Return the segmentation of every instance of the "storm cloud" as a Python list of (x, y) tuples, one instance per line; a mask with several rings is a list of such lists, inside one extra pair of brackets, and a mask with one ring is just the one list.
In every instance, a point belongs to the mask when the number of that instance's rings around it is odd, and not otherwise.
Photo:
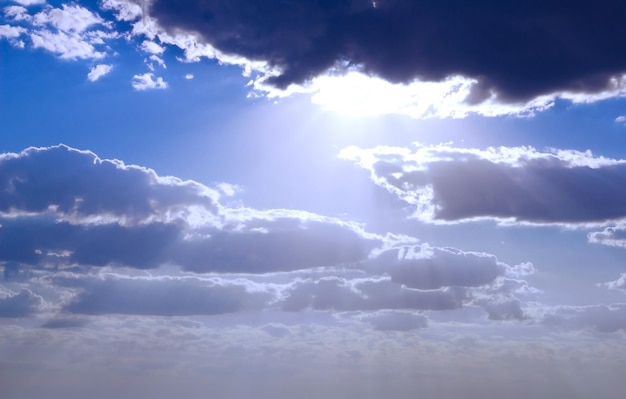
[(623, 18), (626, 13), (626, 4), (620, 0), (576, 0), (565, 3), (552, 0), (532, 0), (523, 2), (461, 1), (357, 0), (336, 1), (316, 0), (295, 1), (154, 0), (150, 4), (148, 13), (170, 32), (192, 32), (220, 51), (265, 63), (280, 72), (268, 80), (272, 85), (283, 88), (293, 83), (300, 83), (329, 71), (357, 69), (393, 82), (408, 82), (413, 80), (442, 81), (449, 77), (461, 75), (479, 81), (466, 101), (478, 104), (495, 93), (502, 101), (517, 102), (556, 92), (598, 92), (619, 86), (626, 69), (626, 45), (620, 38), (626, 34)]

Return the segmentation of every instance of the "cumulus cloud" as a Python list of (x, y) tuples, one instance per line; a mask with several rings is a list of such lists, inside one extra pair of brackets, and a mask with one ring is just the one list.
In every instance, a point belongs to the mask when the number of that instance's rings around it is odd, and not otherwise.
[(353, 161), (370, 172), (372, 181), (385, 189), (412, 208), (414, 217), (426, 222), (441, 223), (484, 218), (536, 223), (559, 223), (563, 224), (604, 223), (626, 217), (626, 161), (595, 156), (589, 151), (584, 152), (552, 149), (542, 152), (530, 147), (508, 147), (490, 148), (483, 150), (457, 147), (447, 144), (428, 146), (416, 144), (414, 149), (395, 147), (377, 147), (372, 149), (348, 148), (342, 151), (339, 157)]
[(94, 82), (98, 80), (102, 77), (109, 73), (112, 69), (112, 65), (102, 64), (98, 64), (91, 68), (87, 76), (90, 81)]
[(615, 122), (618, 124), (626, 126), (626, 116), (625, 116), (622, 115), (615, 118)]
[[(4, 9), (4, 14), (6, 18), (12, 21), (15, 25), (3, 25), (4, 34), (0, 36), (16, 38), (23, 35), (28, 37), (33, 48), (42, 48), (63, 59), (100, 59), (106, 56), (105, 40), (116, 38), (119, 34), (114, 31), (111, 23), (106, 21), (97, 14), (84, 7), (74, 4), (64, 4), (59, 7), (47, 5), (37, 11), (31, 12), (22, 6), (9, 6)], [(24, 42), (20, 39), (20, 47), (24, 47)]]
[[(279, 87), (302, 82), (334, 68), (343, 69), (355, 68), (394, 82), (408, 82), (416, 78), (429, 81), (440, 81), (454, 75), (462, 75), (479, 81), (469, 99), (477, 103), (495, 93), (503, 100), (514, 102), (558, 91), (581, 92), (599, 92), (611, 87), (626, 71), (626, 57), (623, 45), (613, 39), (624, 33), (620, 16), (626, 12), (622, 1), (577, 2), (566, 7), (557, 3), (535, 0), (521, 4), (494, 4), (484, 1), (468, 3), (460, 0), (443, 6), (435, 2), (413, 2), (408, 0), (331, 2), (307, 1), (291, 1), (278, 4), (264, 2), (251, 5), (247, 2), (204, 1), (188, 0), (183, 3), (169, 0), (154, 0), (148, 11), (166, 29), (195, 32), (218, 50), (254, 60), (262, 60), (281, 72), (269, 81)], [(591, 19), (604, 21), (600, 26), (588, 24)]]
[(132, 85), (134, 89), (139, 91), (143, 91), (151, 89), (164, 89), (168, 87), (168, 85), (162, 77), (155, 77), (154, 73), (144, 73), (144, 74), (133, 75)]

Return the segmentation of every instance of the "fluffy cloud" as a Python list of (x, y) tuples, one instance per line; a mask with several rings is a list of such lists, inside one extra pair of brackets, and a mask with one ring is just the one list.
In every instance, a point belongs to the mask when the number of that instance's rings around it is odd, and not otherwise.
[(626, 248), (626, 227), (621, 225), (619, 226), (606, 227), (603, 231), (592, 232), (588, 234), (588, 241), (591, 243), (599, 244), (617, 247)]
[(87, 76), (90, 81), (94, 82), (98, 80), (102, 77), (109, 73), (112, 69), (112, 65), (103, 64), (99, 64), (92, 67)]
[(144, 74), (133, 75), (132, 85), (134, 89), (139, 91), (143, 91), (151, 89), (165, 89), (169, 86), (162, 77), (155, 77), (153, 73), (144, 73)]
[[(407, 82), (416, 78), (429, 81), (440, 81), (454, 75), (461, 75), (479, 80), (467, 101), (481, 102), (495, 93), (502, 100), (514, 102), (556, 92), (600, 92), (618, 84), (626, 70), (626, 58), (623, 44), (613, 40), (624, 32), (620, 16), (626, 12), (623, 2), (616, 0), (603, 0), (599, 2), (576, 2), (565, 7), (553, 1), (548, 2), (535, 0), (518, 4), (494, 4), (486, 1), (468, 3), (460, 0), (442, 7), (438, 2), (413, 2), (408, 0), (331, 2), (305, 1), (251, 4), (247, 2), (189, 0), (185, 1), (155, 0), (150, 5), (149, 14), (170, 31), (179, 30), (198, 33), (204, 40), (220, 51), (266, 62), (280, 72), (269, 80), (279, 88), (302, 82), (332, 69), (356, 68), (394, 82)], [(604, 21), (598, 26), (587, 23), (591, 19)]]
[[(112, 25), (97, 14), (81, 6), (62, 4), (60, 9), (46, 4), (39, 12), (29, 13), (26, 8), (18, 6), (9, 6), (4, 9), (4, 16), (16, 25), (4, 25), (5, 34), (0, 36), (15, 38), (27, 35), (34, 48), (42, 48), (54, 54), (63, 59), (100, 59), (106, 56), (105, 40), (116, 38), (118, 34), (112, 30)], [(27, 2), (28, 6), (36, 2)], [(22, 48), (24, 42), (20, 41)]]
[(384, 188), (413, 208), (415, 217), (426, 222), (451, 222), (481, 218), (504, 219), (535, 223), (559, 223), (566, 224), (589, 223), (601, 223), (626, 217), (626, 161), (593, 156), (590, 151), (552, 150), (541, 152), (529, 147), (504, 147), (482, 150), (456, 147), (449, 145), (425, 146), (417, 144), (415, 149), (392, 147), (377, 147), (372, 149), (348, 148), (341, 152), (340, 157), (351, 160), (360, 166), (370, 171), (373, 182)]

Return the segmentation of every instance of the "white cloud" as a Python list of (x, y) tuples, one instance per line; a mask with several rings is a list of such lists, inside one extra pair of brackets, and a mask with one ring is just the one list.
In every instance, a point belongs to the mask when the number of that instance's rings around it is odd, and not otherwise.
[(606, 227), (603, 231), (592, 232), (588, 234), (588, 242), (596, 244), (600, 244), (605, 245), (623, 248), (626, 248), (626, 226), (622, 225), (612, 226)]
[(47, 2), (44, 0), (12, 0), (15, 2), (22, 5), (27, 6), (42, 4), (44, 4)]
[(133, 76), (132, 85), (135, 90), (142, 91), (152, 89), (164, 89), (168, 87), (168, 85), (162, 77), (155, 77), (153, 73), (146, 73), (142, 74)]
[(87, 76), (90, 81), (94, 82), (96, 81), (107, 74), (112, 70), (112, 65), (103, 64), (99, 64), (92, 67)]
[(27, 31), (23, 28), (14, 26), (6, 25), (0, 25), (0, 39), (1, 37), (12, 38), (16, 38), (26, 32)]
[(608, 282), (604, 284), (607, 288), (614, 290), (620, 290), (626, 293), (626, 273), (622, 273), (618, 279), (614, 281)]
[(100, 59), (105, 57), (105, 53), (96, 50), (92, 44), (75, 35), (69, 35), (64, 32), (60, 32), (54, 33), (46, 30), (42, 30), (31, 34), (30, 37), (34, 48), (42, 48), (51, 52), (63, 59)]
[(141, 49), (146, 52), (153, 54), (162, 54), (165, 50), (165, 48), (164, 48), (157, 43), (153, 41), (145, 40), (147, 41), (143, 41), (141, 45)]
[(194, 79), (194, 75), (192, 74), (187, 74), (183, 77), (188, 80)]
[(33, 25), (38, 26), (44, 26), (49, 25), (63, 32), (79, 34), (96, 25), (111, 27), (110, 24), (106, 22), (98, 15), (81, 6), (75, 5), (69, 5), (63, 4), (61, 8), (56, 8), (48, 7), (33, 16)]
[(32, 17), (28, 14), (28, 10), (26, 8), (19, 6), (8, 6), (4, 8), (4, 12), (5, 16), (15, 21), (29, 21)]
[(119, 0), (103, 0), (101, 4), (102, 9), (107, 10), (113, 10), (117, 11), (116, 19), (119, 21), (133, 21), (141, 17), (143, 13), (140, 5), (137, 4), (131, 1)]
[(621, 115), (621, 116), (616, 117), (615, 122), (621, 125), (622, 125), (626, 126), (626, 116)]

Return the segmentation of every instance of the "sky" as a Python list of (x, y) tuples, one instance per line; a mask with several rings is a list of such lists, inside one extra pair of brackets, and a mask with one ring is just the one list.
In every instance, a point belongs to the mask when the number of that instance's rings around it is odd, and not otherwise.
[(626, 4), (621, 0), (528, 0), (524, 2), (400, 0), (112, 0), (90, 1), (3, 0), (0, 9), (0, 396), (4, 399), (304, 398), (569, 398), (623, 398), (626, 391), (626, 135)]

